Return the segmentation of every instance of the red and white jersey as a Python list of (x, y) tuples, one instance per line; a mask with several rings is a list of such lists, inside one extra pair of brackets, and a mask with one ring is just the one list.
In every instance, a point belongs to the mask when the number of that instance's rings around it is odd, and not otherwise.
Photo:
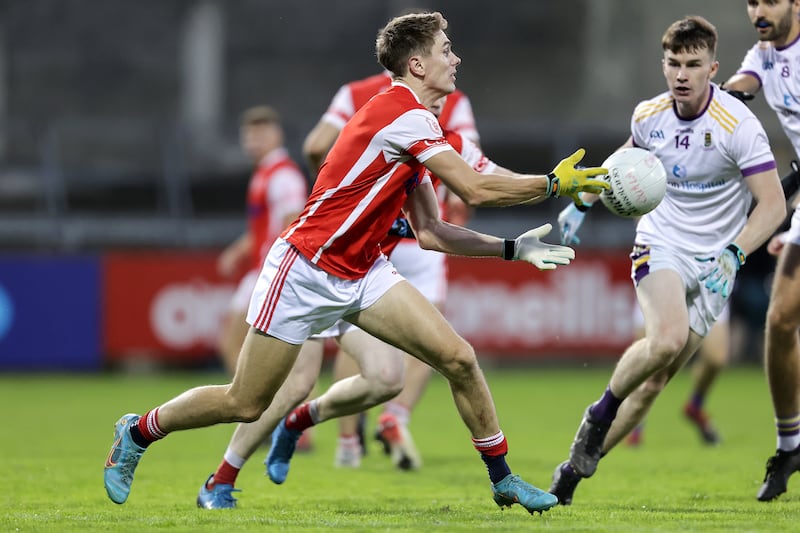
[[(476, 144), (458, 132), (452, 131), (444, 131), (445, 138), (452, 147), (476, 172), (488, 174), (492, 173), (497, 169), (497, 164), (488, 158)], [(448, 190), (438, 177), (426, 170), (429, 177), (437, 197), (441, 219), (448, 220), (447, 199)], [(387, 255), (391, 255), (392, 251), (403, 238), (396, 235), (388, 235), (381, 244), (382, 251)]]
[(450, 130), (445, 127), (445, 137), (449, 143), (459, 154), (477, 173), (490, 174), (495, 172), (497, 165), (484, 154), (479, 146), (471, 139), (466, 135), (456, 130)]
[(457, 89), (454, 92), (448, 95), (439, 117), (439, 121), (445, 129), (459, 134), (470, 141), (477, 144), (479, 141), (479, 136), (476, 125), (474, 115), (470, 101), (466, 94)]
[[(452, 147), (465, 161), (470, 166), (478, 173), (489, 174), (493, 173), (497, 168), (497, 164), (488, 158), (477, 144), (462, 133), (451, 130), (445, 130), (445, 138)], [(448, 190), (438, 177), (429, 173), (431, 178), (432, 183), (437, 195), (441, 217), (445, 220), (449, 220), (446, 205)]]
[(283, 148), (279, 148), (266, 155), (259, 163), (250, 180), (247, 195), (248, 228), (254, 244), (252, 258), (252, 268), (260, 269), (265, 255), (275, 240), (285, 228), (284, 220), (292, 213), (299, 213), (304, 207), (307, 197), (307, 182), (300, 168), (289, 156), (288, 152)]
[[(373, 96), (389, 88), (392, 81), (391, 74), (387, 71), (343, 85), (337, 92), (328, 109), (321, 119), (341, 130), (357, 111)], [(448, 95), (439, 118), (439, 122), (445, 130), (454, 130), (477, 144), (479, 137), (471, 104), (467, 96), (461, 90), (456, 90)]]
[(409, 194), (420, 182), (430, 181), (423, 163), (434, 155), (451, 149), (436, 118), (422, 105), (414, 92), (403, 82), (393, 82), (391, 88), (375, 96), (348, 121), (321, 168), (303, 213), (282, 235), (308, 259), (330, 274), (347, 279), (358, 279), (364, 276), (381, 252), (380, 246)]

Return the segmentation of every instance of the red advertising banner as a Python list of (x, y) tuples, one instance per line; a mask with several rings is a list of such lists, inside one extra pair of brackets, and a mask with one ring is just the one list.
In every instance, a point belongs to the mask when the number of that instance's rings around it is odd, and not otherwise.
[(104, 347), (108, 359), (112, 361), (135, 356), (144, 357), (153, 356), (161, 360), (188, 361), (207, 358), (216, 352), (216, 339), (235, 288), (234, 282), (221, 280), (216, 272), (217, 253), (167, 252), (109, 253), (103, 258), (103, 319)]
[[(579, 250), (577, 259), (568, 266), (544, 273), (524, 262), (511, 262), (494, 259), (449, 258), (449, 286), (445, 313), (454, 328), (471, 343), (482, 356), (520, 359), (565, 358), (617, 358), (633, 339), (635, 298), (629, 276), (630, 266), (627, 251), (597, 252)], [(140, 357), (177, 362), (201, 361), (215, 356), (217, 336), (236, 285), (220, 279), (216, 273), (216, 253), (170, 252), (109, 253), (102, 260), (103, 281), (102, 290), (103, 349), (109, 361)]]
[(635, 295), (630, 278), (630, 263), (626, 251), (596, 252), (578, 250), (578, 257), (568, 266), (551, 271), (540, 271), (531, 265), (521, 262), (455, 257), (449, 258), (449, 284), (445, 314), (458, 333), (471, 342), (478, 353), (495, 356), (521, 358), (540, 358), (554, 355), (579, 359), (600, 357), (617, 358), (632, 340), (634, 329)]

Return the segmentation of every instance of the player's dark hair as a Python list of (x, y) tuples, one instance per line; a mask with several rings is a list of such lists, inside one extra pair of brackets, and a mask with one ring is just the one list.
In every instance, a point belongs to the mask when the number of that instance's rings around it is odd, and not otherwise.
[(268, 124), (281, 124), (281, 119), (279, 113), (274, 108), (264, 105), (252, 107), (243, 112), (240, 118), (240, 126), (248, 126)]
[(376, 41), (376, 55), (379, 63), (395, 76), (404, 76), (407, 72), (407, 63), (409, 58), (414, 55), (429, 55), (438, 32), (446, 30), (448, 23), (438, 11), (432, 13), (413, 13), (393, 18), (386, 26), (379, 31)]
[(718, 37), (716, 29), (709, 21), (700, 16), (688, 16), (675, 22), (667, 29), (662, 38), (662, 50), (668, 50), (673, 53), (688, 52), (693, 52), (703, 49), (708, 49), (714, 57), (716, 54), (716, 48)]

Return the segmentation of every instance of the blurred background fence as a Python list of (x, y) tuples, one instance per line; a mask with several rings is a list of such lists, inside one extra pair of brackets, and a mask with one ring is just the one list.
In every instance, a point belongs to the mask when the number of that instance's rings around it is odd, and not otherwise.
[[(61, 261), (91, 257), (97, 291), (64, 295), (65, 306), (79, 300), (84, 318), (88, 312), (100, 322), (91, 328), (101, 367), (108, 349), (103, 297), (105, 254), (123, 251), (212, 255), (244, 230), (244, 197), (251, 166), (238, 149), (237, 118), (245, 107), (266, 102), (283, 114), (289, 151), (299, 162), (302, 139), (319, 118), (340, 84), (380, 71), (373, 54), (376, 30), (399, 11), (418, 6), (442, 11), (450, 23), (449, 34), (462, 61), (457, 83), (471, 98), (485, 152), (498, 163), (519, 170), (545, 172), (580, 145), (587, 148), (586, 164), (598, 164), (628, 136), (630, 113), (637, 102), (665, 90), (660, 68), (660, 37), (668, 24), (687, 14), (704, 14), (720, 32), (720, 82), (737, 69), (745, 51), (755, 42), (755, 32), (746, 17), (744, 1), (564, 0), (557, 2), (514, 0), (489, 3), (477, 0), (384, 1), (368, 0), (138, 0), (0, 0), (0, 309), (0, 364), (17, 369), (31, 351), (29, 333), (19, 335), (21, 299), (37, 301), (22, 289), (48, 283), (18, 262), (54, 260), (55, 272), (65, 271)], [(565, 203), (553, 200), (536, 207), (479, 210), (469, 225), (479, 230), (510, 236), (554, 218)], [(582, 231), (584, 250), (610, 250), (625, 257), (633, 232), (632, 224), (596, 208)], [(750, 260), (743, 280), (742, 313), (758, 328), (771, 261)], [(767, 128), (782, 171), (794, 155), (774, 116), (760, 97), (751, 105)], [(70, 278), (52, 285), (39, 304), (45, 306)], [(86, 299), (94, 297), (91, 313), (85, 310)], [(31, 319), (42, 328), (35, 305)], [(591, 310), (603, 314), (603, 301)], [(13, 332), (22, 340), (8, 344)], [(63, 308), (53, 319), (64, 320)]]

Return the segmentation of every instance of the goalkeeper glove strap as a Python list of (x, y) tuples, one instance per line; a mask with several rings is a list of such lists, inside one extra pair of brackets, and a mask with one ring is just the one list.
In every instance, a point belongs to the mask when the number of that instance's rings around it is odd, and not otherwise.
[(734, 243), (730, 243), (726, 248), (733, 253), (734, 257), (736, 258), (738, 263), (738, 267), (741, 268), (745, 264), (746, 260), (746, 255), (742, 249)]
[(515, 240), (505, 239), (504, 242), (503, 259), (508, 260), (513, 260), (514, 258), (516, 245)]

